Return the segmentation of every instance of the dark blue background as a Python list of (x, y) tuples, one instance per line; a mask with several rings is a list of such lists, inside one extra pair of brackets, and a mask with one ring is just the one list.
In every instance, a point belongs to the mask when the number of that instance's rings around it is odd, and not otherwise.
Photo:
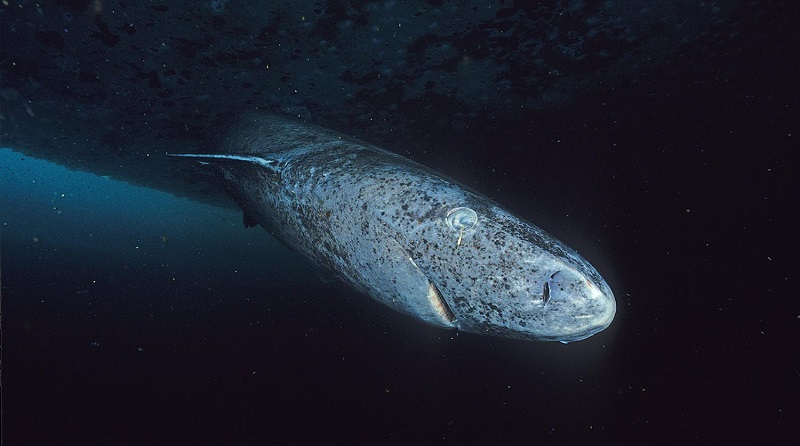
[[(428, 146), (407, 153), (404, 139), (380, 138), (383, 145), (440, 170), (485, 193), (572, 246), (598, 267), (616, 294), (619, 314), (609, 329), (585, 341), (565, 345), (488, 338), (434, 329), (387, 310), (339, 283), (320, 280), (313, 269), (258, 228), (244, 229), (240, 214), (84, 173), (73, 172), (11, 151), (0, 151), (2, 186), (3, 439), (9, 444), (245, 444), (478, 443), (495, 444), (593, 442), (794, 444), (800, 418), (800, 309), (798, 272), (798, 100), (796, 31), (751, 23), (749, 45), (728, 48), (731, 56), (685, 52), (668, 89), (647, 77), (554, 111), (531, 111), (517, 117), (486, 115), (482, 125), (459, 134), (430, 125)], [(440, 105), (443, 116), (458, 112)]]

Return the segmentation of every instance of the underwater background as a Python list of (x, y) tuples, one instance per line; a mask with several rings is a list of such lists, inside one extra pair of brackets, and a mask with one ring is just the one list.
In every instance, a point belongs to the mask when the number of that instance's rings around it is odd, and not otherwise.
[[(548, 1), (532, 6), (510, 1), (330, 2), (106, 2), (76, 1), (0, 4), (0, 106), (0, 279), (2, 286), (2, 434), (3, 444), (375, 444), (692, 443), (795, 444), (800, 430), (800, 277), (797, 266), (800, 190), (800, 96), (797, 16), (790, 2), (636, 2)], [(300, 116), (405, 155), (480, 191), (575, 249), (595, 266), (616, 294), (618, 312), (610, 328), (585, 340), (564, 345), (486, 337), (434, 328), (392, 311), (323, 274), (258, 227), (245, 229), (241, 213), (212, 184), (164, 154), (198, 148), (219, 115), (254, 107)]]

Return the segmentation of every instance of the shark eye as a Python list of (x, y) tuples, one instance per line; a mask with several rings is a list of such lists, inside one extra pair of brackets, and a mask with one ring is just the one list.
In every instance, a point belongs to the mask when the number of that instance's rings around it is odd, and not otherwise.
[(472, 209), (465, 207), (456, 207), (447, 212), (445, 220), (448, 226), (455, 231), (462, 232), (471, 229), (477, 225), (478, 219), (477, 213)]

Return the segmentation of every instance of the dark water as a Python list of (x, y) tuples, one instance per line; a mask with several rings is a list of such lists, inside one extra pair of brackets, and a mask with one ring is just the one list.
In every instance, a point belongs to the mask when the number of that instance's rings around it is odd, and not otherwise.
[[(541, 443), (700, 444), (796, 444), (800, 431), (800, 279), (798, 272), (800, 180), (798, 57), (791, 49), (797, 32), (749, 22), (713, 55), (683, 47), (666, 77), (634, 77), (601, 94), (581, 96), (574, 105), (478, 118), (487, 125), (468, 128), (460, 136), (445, 127), (425, 151), (415, 147), (414, 158), (473, 186), (575, 248), (598, 268), (616, 294), (619, 313), (609, 329), (584, 341), (564, 345), (489, 338), (431, 328), (388, 310), (337, 282), (322, 280), (314, 269), (259, 228), (244, 229), (240, 214), (59, 166), (0, 148), (0, 242), (2, 269), (2, 444), (537, 444)], [(68, 70), (55, 63), (23, 67), (15, 88), (30, 87), (27, 70)], [(402, 141), (382, 133), (388, 147), (402, 153)], [(42, 104), (34, 103), (37, 114), (52, 106), (44, 90)], [(163, 124), (154, 119), (142, 127), (149, 133)], [(436, 109), (447, 120), (460, 110)], [(206, 99), (185, 93), (192, 107)], [(120, 74), (119, 86), (131, 78)]]
[(64, 168), (4, 149), (2, 153), (3, 433), (9, 444), (36, 444), (68, 438), (91, 444), (237, 443), (482, 442), (501, 445), (532, 441), (734, 441), (783, 443), (798, 430), (800, 375), (800, 306), (796, 297), (796, 218), (782, 211), (797, 199), (797, 184), (791, 174), (790, 123), (774, 122), (769, 156), (743, 157), (763, 141), (765, 124), (737, 129), (739, 118), (720, 114), (714, 128), (688, 120), (666, 138), (652, 139), (658, 129), (614, 135), (630, 152), (615, 152), (614, 143), (597, 137), (608, 158), (600, 165), (597, 158), (576, 162), (587, 175), (559, 178), (559, 170), (531, 181), (544, 197), (523, 208), (518, 186), (499, 186), (494, 194), (531, 220), (542, 213), (544, 227), (586, 255), (607, 278), (618, 299), (618, 317), (609, 329), (585, 341), (565, 345), (486, 338), (431, 328), (389, 311), (340, 284), (321, 281), (314, 270), (259, 229), (243, 229), (239, 214)]

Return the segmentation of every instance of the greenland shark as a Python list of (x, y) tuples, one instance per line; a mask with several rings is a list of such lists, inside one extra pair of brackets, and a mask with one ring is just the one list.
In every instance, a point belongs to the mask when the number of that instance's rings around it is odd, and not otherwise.
[(432, 325), (467, 332), (521, 339), (569, 342), (584, 339), (610, 326), (617, 308), (612, 290), (594, 267), (579, 254), (538, 227), (515, 216), (495, 202), (412, 160), (334, 131), (281, 116), (253, 111), (218, 127), (206, 153), (174, 153), (169, 156), (192, 158), (214, 169), (230, 197), (243, 209), (245, 226), (261, 225), (279, 240), (324, 269), (383, 304)]

